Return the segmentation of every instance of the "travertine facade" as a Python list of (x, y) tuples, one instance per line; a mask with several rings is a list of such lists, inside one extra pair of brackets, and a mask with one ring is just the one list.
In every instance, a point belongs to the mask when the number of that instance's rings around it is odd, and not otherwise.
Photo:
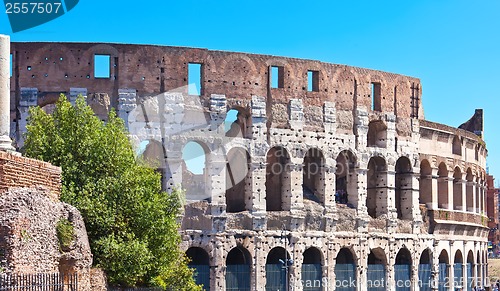
[[(486, 284), (487, 222), (485, 218), (485, 161), (487, 152), (482, 138), (482, 115), (480, 111), (460, 129), (425, 121), (423, 112), (420, 81), (415, 78), (378, 71), (306, 60), (188, 48), (111, 44), (73, 43), (12, 43), (13, 71), (11, 86), (13, 132), (20, 147), (29, 105), (50, 106), (62, 92), (73, 100), (79, 94), (84, 95), (102, 119), (112, 106), (125, 121), (133, 140), (146, 157), (156, 159), (156, 165), (163, 174), (165, 190), (181, 185), (186, 189), (186, 208), (182, 221), (183, 245), (198, 271), (198, 280), (211, 290), (368, 290), (431, 290), (418, 287), (432, 279), (441, 290), (452, 290), (453, 286), (482, 286)], [(192, 174), (183, 158), (183, 150), (193, 141), (204, 151), (205, 167), (202, 174)], [(232, 109), (237, 111), (234, 122), (227, 131), (224, 124)], [(98, 70), (97, 61), (103, 57), (106, 61), (104, 72)], [(187, 87), (188, 83), (197, 83), (198, 93)], [(288, 267), (282, 267), (280, 260), (290, 260)], [(282, 280), (285, 273), (289, 273), (289, 280)]]

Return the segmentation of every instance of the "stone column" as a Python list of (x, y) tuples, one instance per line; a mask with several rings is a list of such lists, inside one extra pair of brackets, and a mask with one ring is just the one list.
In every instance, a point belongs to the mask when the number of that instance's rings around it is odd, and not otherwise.
[(0, 149), (5, 151), (10, 150), (14, 150), (10, 136), (10, 37), (6, 35), (0, 35)]
[[(438, 209), (438, 193), (439, 189), (438, 184), (438, 178), (439, 178), (437, 174), (438, 172), (438, 170), (433, 168), (432, 170), (431, 179), (432, 179), (431, 184), (431, 190), (432, 188), (431, 197), (431, 202), (430, 209), (433, 210)], [(428, 205), (427, 205), (428, 207), (430, 206)]]

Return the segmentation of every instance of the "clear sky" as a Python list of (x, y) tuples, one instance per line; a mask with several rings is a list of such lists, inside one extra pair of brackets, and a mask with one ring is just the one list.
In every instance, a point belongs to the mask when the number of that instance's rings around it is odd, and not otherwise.
[(110, 42), (183, 46), (304, 58), (375, 69), (417, 77), (421, 79), (425, 117), (429, 120), (457, 127), (472, 116), (475, 108), (483, 108), (485, 116), (484, 137), (489, 151), (488, 164), (490, 171), (500, 182), (500, 122), (496, 120), (500, 104), (499, 93), (495, 90), (500, 84), (500, 0), (463, 1), (459, 0), (331, 1), (243, 1), (195, 1), (191, 0), (175, 1), (108, 1), (80, 0), (79, 4), (66, 14), (50, 22), (25, 31), (12, 34), (6, 13), (0, 9), (0, 33), (11, 35), (12, 41), (51, 41)]

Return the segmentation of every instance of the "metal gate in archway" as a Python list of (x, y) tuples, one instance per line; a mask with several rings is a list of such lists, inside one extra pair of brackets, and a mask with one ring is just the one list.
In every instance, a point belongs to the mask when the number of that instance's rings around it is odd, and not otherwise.
[(367, 274), (367, 290), (370, 291), (386, 291), (386, 273), (385, 266), (382, 264), (370, 264), (368, 265)]
[(420, 289), (420, 291), (431, 291), (432, 289), (431, 280), (432, 272), (432, 268), (431, 264), (419, 264), (418, 275), (419, 280), (418, 284)]
[(335, 264), (335, 281), (336, 291), (355, 291), (357, 286), (355, 267), (355, 264)]
[(266, 291), (269, 291), (286, 290), (286, 271), (282, 264), (266, 264)]
[(303, 290), (306, 291), (323, 291), (322, 287), (323, 283), (322, 278), (322, 268), (321, 264), (302, 264), (301, 270), (302, 274)]
[(410, 291), (411, 285), (411, 266), (408, 264), (398, 264), (394, 266), (396, 290), (399, 291)]
[(250, 265), (226, 265), (226, 291), (250, 291)]
[(448, 290), (448, 286), (450, 282), (448, 280), (448, 271), (447, 264), (445, 263), (439, 263), (439, 271), (438, 286), (438, 290), (441, 291), (446, 291)]
[(203, 290), (206, 290), (205, 291), (210, 289), (210, 266), (208, 265), (189, 265), (190, 268), (194, 269), (194, 278), (197, 285), (203, 285)]

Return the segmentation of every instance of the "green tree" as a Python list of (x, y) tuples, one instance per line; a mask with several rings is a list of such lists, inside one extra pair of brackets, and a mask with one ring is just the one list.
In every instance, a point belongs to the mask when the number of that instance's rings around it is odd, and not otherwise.
[(28, 123), (24, 151), (26, 156), (47, 161), (62, 168), (62, 187), (61, 200), (75, 206), (80, 210), (85, 221), (95, 265), (104, 269), (111, 284), (124, 286), (153, 285), (174, 290), (201, 290), (192, 279), (193, 271), (187, 267), (187, 260), (179, 248), (180, 236), (176, 219), (180, 210), (180, 194), (175, 191), (171, 194), (161, 192), (161, 176), (135, 157), (122, 120), (111, 110), (106, 124), (98, 119), (82, 97), (78, 98), (73, 107), (62, 94), (52, 115), (48, 114), (38, 107), (31, 108)]

